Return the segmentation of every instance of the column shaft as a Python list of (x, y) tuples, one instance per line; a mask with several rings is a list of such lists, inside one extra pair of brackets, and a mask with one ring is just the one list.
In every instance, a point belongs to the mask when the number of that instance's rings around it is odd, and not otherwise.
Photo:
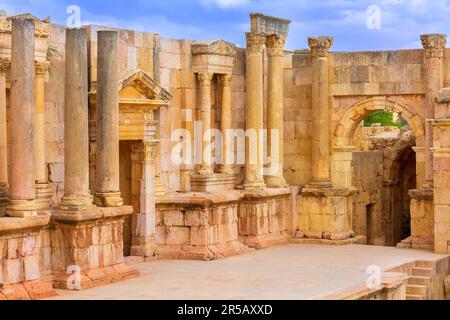
[(96, 170), (97, 181), (96, 198), (95, 202), (100, 206), (112, 207), (123, 206), (123, 201), (120, 196), (119, 185), (119, 103), (118, 80), (118, 31), (98, 31), (98, 50), (97, 54), (98, 60), (97, 89), (97, 166)]
[(267, 120), (267, 142), (268, 140), (267, 151), (271, 161), (270, 171), (266, 177), (267, 187), (278, 188), (286, 186), (286, 182), (283, 175), (283, 161), (284, 155), (283, 132), (283, 82), (284, 78), (283, 71), (283, 49), (285, 41), (285, 37), (277, 35), (272, 35), (267, 38), (268, 66), (268, 97)]
[(9, 61), (5, 60), (0, 60), (0, 188), (4, 191), (6, 191), (8, 183), (8, 172), (7, 149), (7, 127), (6, 96), (6, 73), (10, 66)]
[[(421, 38), (422, 44), (425, 49), (425, 54), (426, 60), (425, 64), (426, 76), (426, 119), (435, 119), (435, 100), (439, 92), (443, 87), (443, 59), (446, 42), (446, 36), (438, 34), (430, 34), (428, 35), (422, 35)], [(433, 188), (433, 155), (431, 149), (433, 146), (433, 129), (431, 124), (427, 121), (425, 125), (425, 183), (424, 188), (431, 189)]]
[(209, 175), (213, 174), (212, 163), (212, 155), (208, 152), (208, 148), (211, 143), (211, 89), (211, 81), (213, 77), (213, 73), (199, 73), (198, 77), (200, 85), (200, 119), (202, 123), (202, 164), (198, 166), (198, 174), (203, 175)]
[(246, 52), (247, 56), (246, 63), (246, 89), (245, 124), (248, 137), (246, 144), (246, 174), (244, 188), (248, 190), (257, 190), (265, 188), (263, 176), (262, 150), (263, 146), (260, 137), (263, 127), (263, 64), (262, 55), (266, 38), (264, 34), (251, 33), (247, 33), (247, 47)]
[(81, 207), (92, 204), (89, 187), (89, 152), (88, 119), (88, 75), (87, 52), (87, 37), (85, 29), (66, 29), (66, 56), (65, 61), (66, 65), (65, 92), (65, 126), (64, 130), (65, 146), (65, 181), (64, 196), (62, 202), (62, 206), (79, 206)]
[(317, 38), (309, 38), (309, 45), (311, 49), (312, 59), (312, 114), (312, 148), (311, 152), (312, 174), (312, 184), (318, 186), (331, 187), (330, 170), (330, 135), (329, 131), (330, 119), (329, 92), (328, 59), (328, 51), (334, 40), (330, 37), (319, 37)]
[(233, 174), (233, 170), (230, 157), (232, 157), (231, 151), (232, 145), (230, 140), (230, 144), (228, 143), (227, 138), (227, 130), (232, 129), (232, 119), (231, 106), (232, 92), (231, 85), (232, 75), (221, 75), (220, 79), (222, 87), (222, 99), (221, 122), (222, 142), (223, 146), (222, 150), (222, 164), (220, 167), (220, 172), (226, 174)]
[(35, 47), (35, 25), (33, 19), (14, 18), (12, 21), (12, 41), (11, 64), (11, 111), (9, 115), (9, 123), (11, 127), (10, 146), (10, 158), (12, 159), (9, 174), (9, 202), (7, 214), (11, 216), (16, 216), (23, 217), (37, 214), (34, 207), (35, 193), (34, 162), (34, 143), (35, 99), (34, 79), (35, 75), (35, 61), (34, 57)]
[(36, 113), (35, 116), (35, 179), (37, 183), (46, 183), (47, 181), (46, 173), (45, 146), (45, 94), (44, 96), (45, 75), (48, 70), (48, 64), (40, 62), (36, 62), (35, 92)]

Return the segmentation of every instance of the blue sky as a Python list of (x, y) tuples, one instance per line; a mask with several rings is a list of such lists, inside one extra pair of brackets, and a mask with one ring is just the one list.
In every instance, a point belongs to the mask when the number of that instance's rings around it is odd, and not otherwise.
[[(450, 0), (273, 0), (112, 0), (108, 1), (92, 0), (0, 0), (0, 9), (10, 13), (18, 13), (29, 12), (41, 18), (50, 16), (54, 22), (65, 24), (68, 17), (67, 10), (68, 5), (78, 5), (81, 9), (81, 19), (84, 24), (99, 24), (146, 31), (158, 32), (165, 37), (196, 39), (212, 39), (221, 38), (235, 43), (241, 46), (245, 45), (245, 32), (249, 30), (249, 12), (260, 12), (292, 20), (289, 39), (285, 47), (289, 50), (307, 48), (307, 36), (328, 35), (335, 37), (335, 44), (331, 50), (339, 51), (420, 48), (419, 35), (426, 33), (450, 33)], [(369, 20), (370, 29), (367, 24)]]

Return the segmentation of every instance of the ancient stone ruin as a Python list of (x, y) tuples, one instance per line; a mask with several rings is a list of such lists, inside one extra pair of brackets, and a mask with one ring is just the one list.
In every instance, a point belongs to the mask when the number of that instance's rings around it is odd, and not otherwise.
[[(450, 49), (446, 49), (446, 36), (441, 34), (421, 35), (423, 49), (368, 52), (332, 52), (333, 37), (325, 36), (308, 38), (308, 49), (291, 52), (283, 50), (291, 21), (258, 14), (251, 14), (251, 30), (246, 35), (246, 49), (223, 40), (178, 40), (161, 37), (156, 33), (114, 29), (92, 25), (77, 29), (69, 29), (26, 14), (0, 18), (0, 299), (38, 299), (55, 295), (54, 288), (80, 290), (140, 276), (127, 259), (182, 259), (213, 260), (290, 242), (313, 244), (360, 244), (422, 249), (450, 255)], [(393, 112), (407, 123), (407, 127), (362, 127), (363, 120), (376, 111)], [(366, 298), (420, 298), (416, 283), (406, 290), (398, 285), (387, 291), (368, 292)], [(441, 289), (450, 270), (438, 265)], [(428, 274), (413, 274), (418, 281)], [(430, 268), (425, 264), (416, 268)]]

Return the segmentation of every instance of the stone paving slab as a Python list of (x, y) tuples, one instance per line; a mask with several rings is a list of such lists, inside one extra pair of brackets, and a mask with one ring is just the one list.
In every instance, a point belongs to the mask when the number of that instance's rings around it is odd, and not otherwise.
[(121, 282), (102, 287), (76, 292), (58, 290), (59, 296), (52, 299), (90, 299), (115, 300), (119, 299), (150, 300), (172, 299), (176, 300), (189, 299), (195, 300), (200, 299), (212, 300), (219, 299), (250, 299), (254, 300), (281, 299), (293, 300), (316, 299), (359, 283), (365, 283), (367, 279), (366, 268), (371, 265), (378, 265), (383, 271), (406, 263), (421, 259), (430, 260), (446, 257), (426, 251), (359, 245), (337, 246), (290, 244), (249, 253), (224, 259), (207, 262), (201, 261), (159, 261), (143, 263), (134, 266), (140, 271), (140, 277), (125, 282)]

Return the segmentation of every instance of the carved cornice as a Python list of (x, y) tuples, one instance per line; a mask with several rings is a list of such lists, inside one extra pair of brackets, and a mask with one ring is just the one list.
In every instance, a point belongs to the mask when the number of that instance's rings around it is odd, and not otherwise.
[(213, 73), (203, 72), (199, 73), (198, 72), (198, 77), (200, 84), (200, 86), (204, 87), (205, 86), (209, 86), (211, 85), (211, 81), (213, 77)]
[(220, 82), (223, 87), (230, 87), (231, 85), (232, 79), (232, 75), (221, 75), (220, 78)]
[(326, 36), (322, 36), (318, 37), (312, 37), (308, 38), (308, 46), (310, 47), (312, 56), (315, 57), (327, 57), (329, 52), (329, 48), (332, 46), (334, 41), (332, 37)]
[(247, 55), (262, 54), (264, 47), (266, 43), (266, 35), (265, 35), (261, 33), (246, 33), (246, 38), (247, 46), (246, 51)]
[(50, 18), (48, 18), (41, 20), (37, 18), (30, 14), (22, 14), (20, 15), (12, 16), (8, 17), (4, 17), (0, 18), (0, 34), (11, 34), (12, 23), (12, 19), (32, 19), (35, 23), (35, 37), (42, 38), (48, 38), (50, 34), (51, 27)]
[(278, 56), (282, 57), (284, 54), (284, 44), (285, 46), (286, 37), (281, 35), (274, 34), (272, 35), (267, 36), (267, 45), (266, 43), (267, 48), (267, 52), (268, 56)]
[(9, 60), (4, 58), (0, 58), (0, 73), (5, 74), (10, 68), (11, 63), (10, 62)]
[(444, 52), (445, 47), (447, 42), (447, 36), (443, 34), (429, 34), (425, 35), (421, 35), (421, 41), (426, 53), (426, 57), (429, 58), (443, 58)]
[(50, 62), (48, 61), (35, 61), (35, 71), (36, 75), (45, 75), (49, 70), (50, 66)]
[(197, 41), (192, 44), (192, 55), (212, 55), (227, 56), (234, 57), (236, 54), (236, 46), (229, 42), (222, 40), (216, 40), (212, 41)]

